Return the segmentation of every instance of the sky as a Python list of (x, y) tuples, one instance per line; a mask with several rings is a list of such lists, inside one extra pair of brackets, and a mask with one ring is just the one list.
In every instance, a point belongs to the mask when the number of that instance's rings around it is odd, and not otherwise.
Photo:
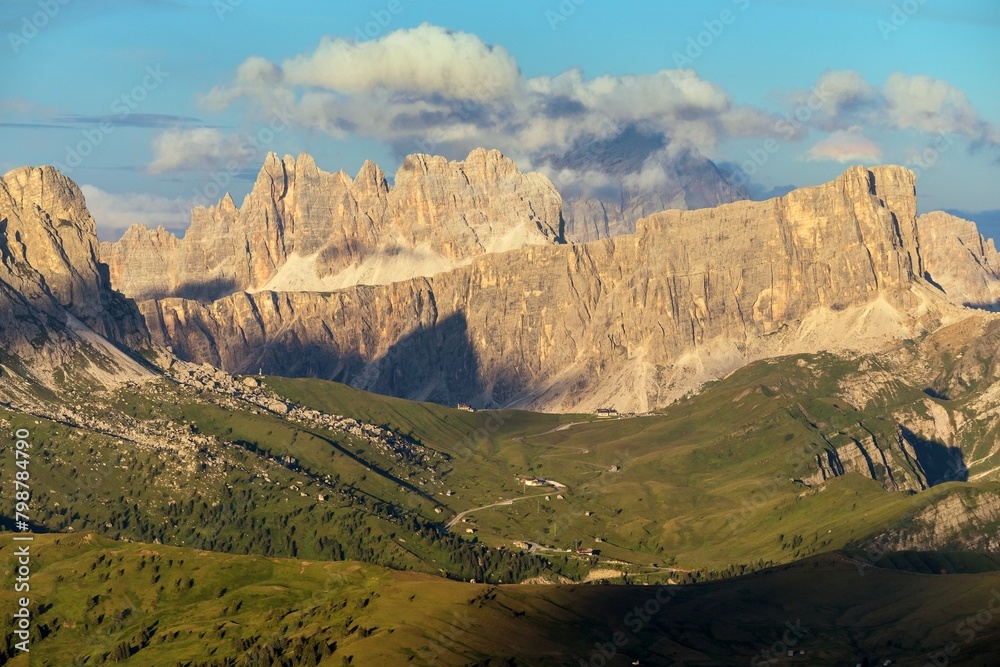
[[(664, 137), (663, 158), (693, 148), (716, 162), (758, 197), (831, 180), (853, 164), (903, 164), (917, 172), (920, 210), (962, 210), (994, 237), (1000, 232), (1000, 86), (1000, 4), (992, 0), (737, 0), (667, 1), (551, 0), (492, 2), (405, 0), (268, 2), (264, 0), (5, 0), (0, 9), (0, 174), (22, 165), (54, 164), (80, 184), (105, 238), (133, 222), (184, 229), (192, 205), (209, 205), (229, 190), (238, 203), (247, 194), (267, 152), (312, 154), (322, 169), (353, 174), (370, 158), (391, 175), (409, 152), (427, 152), (461, 160), (473, 147), (499, 148), (525, 169), (544, 171), (561, 184), (588, 174), (555, 174), (560, 156), (633, 126)], [(657, 165), (650, 163), (642, 182), (656, 184)]]

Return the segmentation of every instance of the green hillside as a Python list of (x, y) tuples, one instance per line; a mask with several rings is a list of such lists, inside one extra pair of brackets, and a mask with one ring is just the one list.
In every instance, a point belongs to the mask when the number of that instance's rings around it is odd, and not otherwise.
[[(426, 574), (398, 572), (350, 561), (335, 563), (221, 554), (159, 545), (114, 542), (91, 535), (37, 537), (34, 547), (32, 590), (37, 635), (31, 644), (30, 665), (60, 667), (107, 664), (198, 667), (222, 665), (552, 665), (603, 664), (614, 665), (725, 665), (749, 663), (780, 665), (852, 664), (866, 657), (874, 664), (919, 665), (952, 642), (962, 665), (991, 665), (1000, 636), (1000, 623), (975, 623), (975, 615), (1000, 604), (1000, 574), (932, 576), (871, 568), (859, 571), (851, 561), (828, 555), (734, 580), (686, 586), (495, 586), (450, 582)], [(11, 542), (6, 538), (0, 547), (4, 636), (9, 637), (10, 612), (13, 607)], [(28, 665), (28, 655), (17, 656), (8, 639), (4, 654), (12, 666)], [(788, 658), (787, 649), (806, 653)]]
[[(985, 480), (972, 484), (947, 481), (917, 493), (918, 485), (934, 483), (920, 464), (897, 445), (897, 424), (890, 416), (902, 406), (918, 405), (928, 394), (899, 380), (862, 409), (842, 399), (839, 385), (870, 360), (847, 361), (831, 355), (803, 355), (753, 364), (659, 414), (610, 420), (501, 411), (470, 414), (438, 406), (377, 397), (337, 384), (320, 381), (268, 378), (268, 383), (293, 400), (315, 408), (375, 420), (453, 454), (447, 480), (457, 494), (441, 501), (457, 512), (496, 503), (500, 499), (532, 497), (467, 515), (481, 540), (497, 545), (519, 540), (564, 549), (588, 546), (613, 559), (644, 565), (671, 565), (692, 570), (740, 571), (770, 562), (786, 562), (832, 549), (863, 545), (884, 530), (904, 524), (919, 512), (955, 493), (968, 500), (1000, 494), (1000, 485)], [(816, 460), (835, 448), (869, 438), (885, 451), (889, 466), (875, 463), (870, 477), (853, 472), (821, 483), (801, 481), (820, 472)], [(567, 490), (527, 488), (517, 483), (518, 474), (540, 477), (566, 484)], [(647, 567), (631, 569), (649, 575), (656, 572)]]

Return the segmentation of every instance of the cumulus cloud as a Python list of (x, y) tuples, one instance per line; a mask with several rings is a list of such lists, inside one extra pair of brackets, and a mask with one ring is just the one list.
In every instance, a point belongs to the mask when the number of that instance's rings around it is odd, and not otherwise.
[(488, 45), (474, 35), (425, 24), (416, 28), (396, 31), (376, 40), (359, 43), (343, 38), (324, 38), (314, 53), (286, 60), (282, 67), (287, 83), (294, 86), (311, 86), (348, 94), (363, 93), (377, 88), (462, 98), (498, 96), (510, 91), (520, 83), (520, 71), (514, 58), (502, 47)]
[(843, 130), (837, 130), (813, 146), (806, 155), (807, 161), (834, 161), (842, 163), (874, 163), (880, 161), (882, 156), (882, 150), (875, 142), (865, 136), (861, 128), (856, 126)]
[(881, 87), (869, 84), (856, 71), (834, 71), (824, 73), (811, 91), (794, 91), (790, 98), (797, 111), (806, 110), (810, 126), (826, 131), (848, 130), (856, 126), (889, 131), (913, 131), (926, 134), (956, 134), (965, 137), (973, 148), (1000, 148), (1000, 129), (980, 116), (964, 92), (949, 82), (923, 75), (891, 74)]
[[(293, 118), (297, 127), (338, 138), (361, 137), (385, 141), (400, 156), (418, 151), (460, 158), (477, 145), (500, 149), (526, 168), (538, 169), (556, 177), (560, 186), (596, 189), (619, 186), (654, 189), (669, 176), (659, 161), (697, 152), (715, 158), (722, 140), (737, 137), (796, 143), (812, 135), (816, 141), (804, 159), (843, 162), (881, 160), (880, 144), (890, 133), (960, 133), (972, 147), (1000, 147), (999, 130), (979, 116), (965, 95), (949, 82), (897, 73), (881, 84), (870, 83), (853, 70), (824, 72), (811, 89), (788, 91), (782, 114), (735, 102), (723, 88), (688, 69), (665, 70), (645, 75), (586, 77), (578, 68), (547, 76), (525, 77), (510, 53), (473, 35), (426, 24), (359, 43), (343, 38), (324, 38), (313, 50), (276, 62), (254, 55), (238, 66), (231, 80), (210, 90), (200, 100), (208, 109), (225, 110), (238, 105), (259, 116), (280, 112)], [(231, 157), (236, 144), (223, 134), (186, 130), (159, 136), (152, 170), (161, 171)], [(658, 154), (653, 162), (627, 148), (630, 132)], [(617, 142), (617, 149), (595, 160), (594, 147)]]
[(893, 120), (900, 128), (940, 134), (957, 133), (965, 135), (977, 142), (997, 144), (997, 127), (981, 119), (964, 92), (948, 82), (925, 76), (909, 76), (897, 73), (890, 76), (885, 85), (885, 95)]
[(104, 240), (117, 240), (126, 228), (135, 223), (139, 223), (151, 228), (161, 226), (173, 230), (186, 228), (190, 216), (191, 202), (183, 199), (174, 199), (155, 195), (126, 193), (122, 194), (109, 193), (94, 186), (84, 184), (81, 188), (89, 209), (97, 224), (99, 236)]
[(772, 131), (776, 118), (759, 109), (737, 106), (720, 86), (700, 78), (693, 70), (667, 70), (647, 75), (586, 77), (575, 68), (554, 76), (524, 77), (515, 60), (503, 47), (488, 45), (477, 36), (425, 24), (416, 28), (397, 31), (361, 44), (342, 38), (324, 38), (315, 50), (277, 63), (258, 57), (248, 58), (237, 70), (231, 83), (214, 88), (201, 99), (211, 109), (224, 109), (240, 101), (260, 109), (287, 105), (303, 127), (338, 137), (354, 135), (388, 140), (400, 154), (415, 151), (458, 155), (478, 145), (490, 145), (528, 162), (542, 154), (570, 149), (582, 139), (605, 139), (636, 125), (703, 152), (713, 151), (721, 135), (749, 136)]
[(791, 103), (796, 110), (809, 109), (812, 124), (826, 131), (846, 129), (845, 119), (867, 116), (879, 113), (883, 105), (878, 89), (864, 80), (860, 73), (850, 70), (828, 71), (821, 75), (812, 89), (807, 91), (794, 91), (791, 96)]
[(186, 129), (175, 128), (162, 132), (153, 141), (154, 159), (147, 168), (152, 173), (161, 173), (165, 171), (189, 168), (202, 168), (245, 159), (240, 138), (234, 135), (224, 133), (216, 128), (199, 127)]
[(294, 103), (294, 93), (284, 85), (284, 74), (279, 66), (261, 57), (251, 56), (238, 67), (232, 84), (225, 86), (217, 86), (200, 98), (201, 104), (210, 110), (217, 111), (223, 110), (240, 99), (249, 98), (266, 107), (288, 106)]

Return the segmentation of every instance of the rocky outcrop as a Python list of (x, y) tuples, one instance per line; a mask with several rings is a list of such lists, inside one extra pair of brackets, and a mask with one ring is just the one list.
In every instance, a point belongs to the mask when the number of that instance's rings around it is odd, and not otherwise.
[(97, 381), (114, 381), (114, 375), (133, 376), (146, 372), (122, 349), (126, 346), (141, 347), (151, 344), (145, 325), (134, 303), (111, 289), (107, 267), (99, 263), (95, 224), (76, 185), (52, 167), (33, 168), (23, 167), (0, 177), (0, 362), (5, 385), (28, 375), (45, 385), (54, 386), (56, 376), (66, 378), (69, 370), (80, 368), (81, 375)]
[(974, 489), (969, 489), (950, 494), (922, 509), (896, 526), (874, 537), (867, 543), (870, 552), (919, 551), (976, 551), (992, 553), (1000, 553), (1000, 534), (996, 531), (1000, 525), (1000, 496), (993, 492)]
[(982, 237), (974, 223), (943, 212), (933, 212), (920, 216), (918, 223), (926, 277), (940, 287), (951, 300), (962, 305), (989, 310), (1000, 310), (1000, 257), (993, 240)]
[(862, 434), (841, 433), (822, 437), (827, 446), (815, 456), (817, 471), (812, 475), (801, 480), (806, 486), (812, 486), (849, 473), (856, 473), (880, 483), (886, 490), (916, 492), (924, 490), (930, 485), (927, 476), (920, 463), (918, 454), (904, 436), (904, 430), (898, 426), (891, 435), (881, 437), (859, 425)]
[(309, 155), (281, 159), (269, 153), (253, 188), (238, 210), (228, 194), (216, 207), (194, 209), (191, 226), (182, 240), (161, 229), (130, 228), (120, 242), (102, 244), (102, 259), (109, 264), (113, 283), (127, 295), (140, 299), (176, 296), (209, 301), (242, 290), (328, 291), (358, 284), (381, 284), (432, 275), (460, 266), (481, 255), (532, 245), (561, 242), (561, 197), (550, 181), (538, 173), (521, 174), (514, 163), (496, 151), (476, 149), (462, 163), (424, 155), (407, 156), (390, 186), (384, 173), (373, 162), (366, 162), (356, 177), (321, 171)]
[(607, 404), (623, 409), (646, 410), (664, 404), (753, 359), (789, 352), (888, 344), (932, 322), (931, 289), (918, 280), (922, 270), (916, 226), (913, 172), (899, 167), (853, 168), (831, 183), (763, 202), (741, 202), (699, 211), (665, 211), (638, 221), (636, 234), (578, 245), (543, 245), (481, 256), (465, 266), (435, 276), (379, 286), (355, 286), (332, 293), (239, 293), (209, 304), (173, 298), (141, 304), (154, 337), (184, 358), (212, 363), (231, 370), (325, 377), (403, 397), (481, 405), (517, 405), (556, 410), (591, 409)]

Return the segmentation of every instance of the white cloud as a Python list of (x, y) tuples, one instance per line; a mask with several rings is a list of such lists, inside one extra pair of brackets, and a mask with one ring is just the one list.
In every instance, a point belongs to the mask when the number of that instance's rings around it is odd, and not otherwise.
[(255, 99), (258, 103), (270, 108), (286, 107), (294, 103), (294, 94), (283, 82), (284, 75), (280, 67), (269, 61), (258, 56), (251, 56), (237, 68), (234, 82), (227, 86), (217, 86), (200, 98), (201, 104), (207, 108), (216, 111), (223, 110), (241, 98)]
[(433, 152), (460, 155), (477, 146), (488, 145), (528, 160), (572, 147), (582, 140), (613, 136), (629, 126), (641, 126), (644, 131), (667, 136), (670, 141), (711, 153), (721, 135), (749, 136), (772, 132), (776, 118), (758, 109), (736, 106), (720, 86), (700, 78), (694, 70), (666, 70), (647, 75), (585, 77), (577, 68), (555, 76), (523, 77), (515, 59), (503, 48), (486, 44), (477, 36), (425, 24), (413, 29), (395, 31), (370, 42), (357, 43), (341, 38), (325, 38), (314, 51), (285, 60), (280, 65), (255, 56), (244, 61), (230, 84), (216, 87), (201, 99), (208, 107), (221, 110), (243, 100), (258, 112), (289, 104), (300, 126), (337, 137), (354, 135), (388, 140), (400, 152)]
[(154, 195), (129, 193), (121, 194), (112, 194), (91, 185), (80, 185), (88, 207), (95, 220), (99, 234), (104, 239), (112, 241), (109, 237), (119, 233), (132, 224), (139, 223), (151, 228), (162, 226), (169, 229), (181, 229), (187, 226), (190, 216), (191, 204), (189, 200), (168, 198)]
[(982, 118), (973, 106), (965, 93), (949, 82), (922, 75), (913, 76), (901, 73), (891, 74), (881, 87), (869, 85), (857, 71), (833, 71), (822, 74), (812, 91), (796, 90), (791, 97), (792, 104), (809, 111), (809, 125), (825, 131), (846, 130), (855, 126), (882, 131), (914, 131), (927, 134), (958, 134), (964, 136), (972, 146), (1000, 148), (1000, 128)]
[(835, 131), (812, 147), (808, 152), (806, 156), (807, 161), (834, 161), (842, 163), (875, 163), (880, 161), (882, 156), (882, 150), (875, 142), (865, 136), (861, 128), (857, 126), (853, 126), (847, 129)]
[(649, 159), (641, 170), (627, 175), (622, 180), (623, 184), (627, 187), (642, 191), (655, 191), (661, 189), (671, 182), (671, 176), (667, 173), (662, 160), (653, 161)]
[(520, 71), (514, 58), (503, 48), (487, 45), (475, 35), (450, 31), (440, 27), (424, 24), (415, 28), (391, 32), (380, 39), (359, 43), (341, 38), (324, 38), (314, 53), (285, 61), (282, 67), (286, 83), (293, 86), (319, 87), (342, 93), (359, 94), (378, 88), (426, 94), (438, 94), (461, 98), (493, 98), (508, 92), (520, 83)]
[(911, 76), (895, 73), (888, 78), (884, 90), (894, 122), (902, 129), (911, 128), (930, 133), (942, 133), (957, 132), (971, 136), (980, 135), (987, 129), (964, 92), (948, 82), (926, 76)]
[(171, 129), (158, 134), (153, 143), (154, 159), (147, 168), (153, 174), (166, 171), (187, 168), (202, 168), (234, 161), (240, 162), (247, 157), (240, 138), (234, 135), (228, 135), (215, 128), (192, 128), (188, 129)]
[(877, 88), (868, 83), (857, 71), (849, 70), (828, 71), (821, 75), (813, 89), (809, 91), (797, 91), (793, 96), (793, 103), (797, 106), (805, 106), (816, 113), (815, 123), (822, 128), (832, 130), (845, 128), (843, 118), (863, 114), (867, 114), (878, 111), (881, 104), (880, 94)]
[[(212, 89), (201, 102), (216, 111), (243, 104), (252, 114), (263, 115), (279, 110), (292, 116), (298, 127), (336, 137), (365, 137), (387, 142), (399, 156), (417, 151), (459, 158), (478, 145), (501, 149), (522, 165), (557, 175), (561, 186), (597, 189), (609, 185), (607, 164), (582, 163), (575, 154), (602, 142), (632, 132), (661, 142), (663, 160), (694, 150), (713, 157), (721, 140), (734, 137), (774, 138), (782, 142), (797, 142), (818, 130), (823, 134), (804, 159), (844, 162), (882, 160), (880, 144), (889, 134), (903, 132), (959, 132), (974, 146), (1000, 147), (1000, 130), (981, 119), (962, 91), (943, 81), (894, 73), (882, 86), (869, 83), (857, 70), (826, 71), (811, 90), (795, 90), (786, 96), (788, 117), (753, 106), (735, 104), (725, 89), (689, 69), (665, 70), (648, 74), (586, 78), (579, 68), (551, 76), (524, 77), (511, 54), (472, 35), (426, 24), (359, 43), (343, 38), (324, 38), (314, 50), (275, 63), (257, 55), (242, 62), (230, 82)], [(174, 168), (209, 158), (222, 160), (235, 149), (221, 134), (174, 134), (158, 138), (154, 171)], [(615, 169), (615, 183), (655, 190), (668, 174), (633, 153), (626, 168)]]

